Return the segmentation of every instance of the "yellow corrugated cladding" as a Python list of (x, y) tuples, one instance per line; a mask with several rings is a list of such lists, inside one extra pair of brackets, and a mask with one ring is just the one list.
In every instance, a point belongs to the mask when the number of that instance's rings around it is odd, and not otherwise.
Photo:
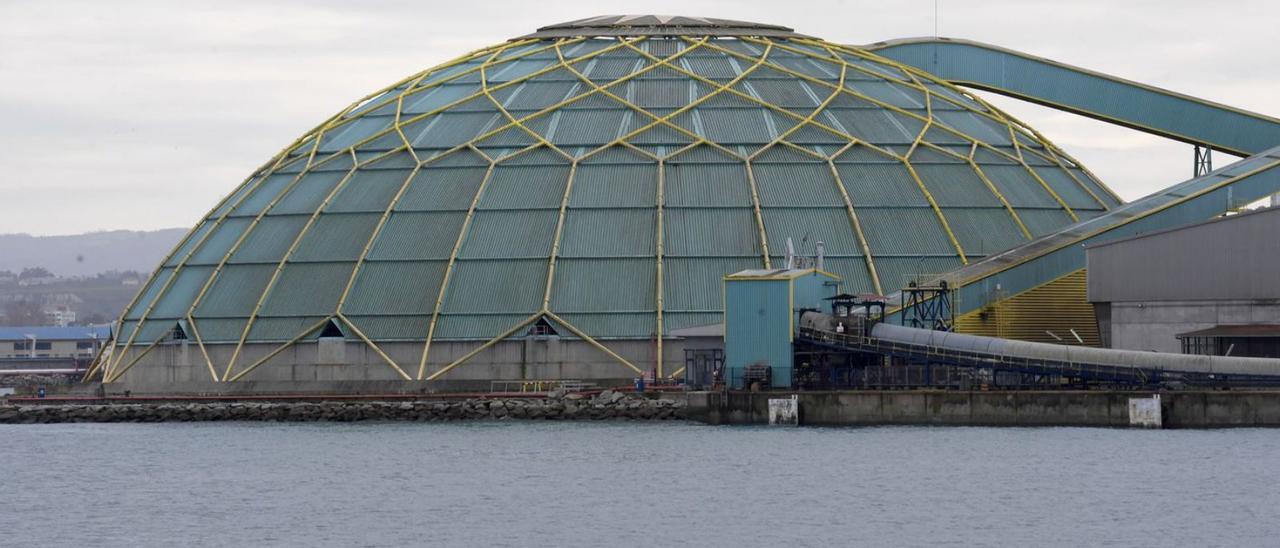
[[(1048, 343), (1079, 344), (1071, 332), (1075, 331), (1087, 346), (1101, 346), (1094, 307), (1086, 300), (1086, 270), (1082, 269), (1022, 293), (997, 300), (957, 319), (956, 330), (963, 333)], [(1050, 332), (1063, 339), (1055, 339)]]

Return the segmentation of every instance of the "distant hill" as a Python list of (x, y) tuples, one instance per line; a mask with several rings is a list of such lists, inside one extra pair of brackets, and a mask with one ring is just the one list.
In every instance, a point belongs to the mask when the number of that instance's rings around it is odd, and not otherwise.
[(134, 270), (145, 273), (151, 272), (186, 233), (188, 229), (175, 228), (152, 231), (132, 231), (124, 230), (93, 232), (83, 234), (62, 236), (33, 236), (26, 234), (0, 234), (0, 271), (8, 270), (16, 273), (27, 267), (44, 267), (57, 276), (91, 276), (102, 272)]

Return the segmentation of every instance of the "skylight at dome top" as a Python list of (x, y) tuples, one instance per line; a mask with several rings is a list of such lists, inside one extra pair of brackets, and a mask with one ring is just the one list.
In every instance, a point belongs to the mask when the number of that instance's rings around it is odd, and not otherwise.
[(1077, 162), (1034, 131), (979, 99), (923, 72), (859, 49), (797, 34), (788, 27), (693, 17), (609, 16), (552, 25), (417, 73), (344, 109), (271, 159), (212, 209), (157, 271), (123, 318), (116, 345), (145, 347), (181, 324), (203, 343), (238, 349), (212, 367), (215, 378), (235, 379), (251, 361), (239, 349), (248, 345), (314, 339), (329, 320), (348, 336), (374, 346), (411, 344), (415, 351), (389, 354), (388, 378), (428, 378), (454, 358), (430, 350), (441, 341), (487, 341), (509, 335), (543, 318), (565, 337), (600, 341), (655, 340), (677, 329), (722, 321), (721, 277), (741, 269), (782, 266), (788, 237), (807, 255), (824, 242), (827, 269), (843, 278), (844, 292), (892, 293), (918, 274), (945, 272), (1114, 207), (1121, 201)]

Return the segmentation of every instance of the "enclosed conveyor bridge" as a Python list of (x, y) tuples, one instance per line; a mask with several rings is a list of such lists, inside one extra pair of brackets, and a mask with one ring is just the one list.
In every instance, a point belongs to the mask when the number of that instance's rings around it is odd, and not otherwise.
[(1045, 377), (1071, 379), (1113, 385), (1150, 386), (1177, 383), (1194, 386), (1280, 386), (1280, 360), (1274, 359), (1176, 354), (1107, 349), (1028, 342), (907, 327), (883, 323), (874, 324), (869, 334), (857, 330), (838, 332), (820, 328), (821, 322), (803, 321), (796, 342), (833, 351), (888, 356), (915, 363), (981, 368)]
[(952, 38), (931, 37), (892, 40), (864, 46), (868, 50), (944, 78), (956, 85), (989, 91), (1149, 133), (1241, 156), (1253, 155), (1280, 144), (1280, 120), (1267, 116), (1013, 50), (979, 42)]
[[(1280, 193), (1280, 121), (1274, 118), (1031, 55), (978, 42), (945, 38), (919, 38), (888, 41), (865, 46), (876, 53), (943, 77), (957, 85), (986, 90), (1195, 145), (1247, 157), (1215, 171), (1191, 179), (1004, 252), (968, 264), (943, 276), (955, 289), (956, 313), (962, 316), (1082, 271), (1085, 267), (1084, 246), (1206, 220)], [(1083, 290), (1077, 298), (1083, 303)]]

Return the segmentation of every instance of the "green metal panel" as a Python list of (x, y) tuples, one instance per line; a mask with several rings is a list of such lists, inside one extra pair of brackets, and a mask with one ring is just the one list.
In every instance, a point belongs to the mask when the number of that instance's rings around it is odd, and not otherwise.
[(557, 262), (556, 275), (553, 285), (551, 309), (556, 312), (624, 312), (653, 311), (656, 306), (656, 263), (651, 259), (597, 259), (562, 259)]
[(236, 264), (258, 262), (280, 262), (308, 220), (308, 216), (269, 216), (263, 218), (249, 233), (240, 246), (231, 256), (230, 263)]
[(851, 201), (856, 206), (929, 206), (928, 202), (918, 185), (904, 165), (898, 162), (888, 163), (848, 163), (837, 160), (835, 165)]
[(446, 295), (443, 312), (451, 314), (517, 312), (527, 315), (540, 309), (546, 282), (547, 260), (461, 260), (457, 262)]
[(833, 175), (828, 165), (824, 162), (786, 163), (769, 163), (765, 161), (753, 162), (752, 167), (762, 206), (826, 206), (842, 204), (842, 199)]
[(1101, 205), (1091, 197), (1089, 193), (1069, 176), (1066, 171), (1056, 167), (1032, 167), (1037, 175), (1047, 184), (1073, 209), (1102, 209)]
[(653, 256), (655, 252), (656, 228), (656, 215), (652, 208), (638, 209), (569, 209), (566, 213), (560, 252), (561, 257), (616, 257)]
[(752, 202), (749, 183), (746, 177), (745, 166), (741, 163), (686, 163), (673, 161), (665, 165), (665, 205), (669, 207), (684, 206), (750, 206)]
[(181, 243), (174, 251), (171, 256), (165, 262), (162, 266), (174, 266), (182, 262), (187, 256), (203, 239), (216, 223), (214, 219), (204, 219), (192, 231), (185, 236)]
[(451, 148), (480, 135), (498, 121), (500, 115), (489, 112), (446, 112), (431, 117), (411, 134), (406, 130), (406, 136), (415, 148), (428, 143), (444, 148)]
[(414, 115), (433, 111), (478, 92), (480, 87), (475, 84), (454, 84), (450, 83), (430, 88), (409, 94), (405, 96), (402, 108), (402, 115)]
[(496, 210), (476, 212), (460, 252), (460, 258), (487, 258), (491, 259), (531, 257), (549, 257), (559, 216), (557, 210)]
[(1061, 209), (1023, 209), (1018, 211), (1020, 218), (1034, 237), (1039, 237), (1067, 226), (1073, 223), (1072, 219)]
[(395, 211), (425, 211), (458, 210), (465, 211), (470, 205), (485, 176), (487, 169), (482, 167), (456, 168), (446, 168), (424, 167), (415, 177), (396, 206)]
[(413, 170), (407, 169), (362, 169), (356, 171), (346, 185), (333, 198), (326, 208), (326, 212), (382, 212), (403, 185)]
[(244, 329), (248, 322), (248, 318), (198, 318), (195, 323), (203, 343), (234, 343), (238, 341)]
[(918, 90), (886, 80), (877, 81), (871, 80), (847, 80), (845, 86), (856, 93), (867, 96), (877, 101), (893, 106), (906, 109), (923, 109), (925, 105), (924, 95)]
[(732, 257), (718, 258), (673, 258), (664, 259), (664, 306), (667, 311), (718, 312), (723, 309), (722, 278), (729, 273), (762, 266), (762, 260), (758, 258)]
[(429, 329), (430, 315), (401, 316), (367, 315), (365, 316), (346, 316), (353, 323), (370, 339), (378, 341), (425, 341)]
[(876, 293), (865, 259), (861, 257), (835, 257), (829, 256), (825, 259), (824, 270), (841, 277), (842, 291), (850, 293)]
[(667, 256), (761, 256), (757, 228), (752, 209), (746, 208), (667, 208), (664, 212), (664, 251)]
[(891, 143), (911, 143), (923, 127), (923, 122), (888, 110), (874, 109), (836, 108), (832, 107), (824, 110), (848, 133), (867, 142), (882, 144)]
[(395, 116), (369, 114), (352, 120), (326, 133), (321, 140), (317, 151), (324, 153), (332, 153), (348, 147), (380, 131), (391, 127), (395, 122)]
[(206, 217), (210, 219), (215, 219), (229, 213), (236, 204), (247, 194), (254, 189), (260, 184), (263, 178), (262, 174), (255, 174), (250, 180), (240, 185), (220, 204)]
[(190, 304), (209, 278), (213, 271), (213, 267), (187, 266), (177, 273), (176, 277), (170, 284), (168, 289), (157, 301), (149, 317), (155, 319), (163, 318), (176, 319), (185, 317)]
[(253, 221), (249, 218), (227, 218), (213, 231), (209, 234), (186, 263), (190, 264), (215, 265), (219, 263)]
[(450, 256), (466, 216), (465, 212), (413, 212), (395, 211), (388, 219), (369, 252), (369, 259), (392, 260), (435, 259), (446, 259)]
[(577, 93), (581, 93), (582, 84), (575, 79), (571, 73), (563, 69), (558, 69), (536, 81), (526, 81), (516, 85), (492, 92), (495, 99), (509, 110), (526, 111), (534, 111), (541, 110), (558, 103)]
[(486, 192), (482, 195), (479, 207), (483, 209), (497, 209), (558, 208), (562, 200), (569, 174), (569, 166), (567, 162), (558, 165), (499, 165), (494, 170)]
[(229, 264), (222, 269), (195, 311), (195, 317), (238, 316), (248, 317), (265, 289), (275, 269), (274, 264)]
[(153, 302), (160, 291), (174, 274), (175, 268), (162, 268), (152, 275), (146, 283), (135, 303), (126, 313), (124, 317), (127, 319), (133, 319), (140, 318), (145, 310)]
[[(250, 329), (247, 339), (259, 342), (275, 342), (282, 343), (294, 339), (321, 320), (323, 316), (312, 316), (310, 317), (268, 318), (258, 318)], [(312, 340), (318, 337), (319, 329), (305, 337)]]
[(1124, 204), (1107, 190), (1094, 178), (1078, 168), (1070, 168), (1068, 169), (1075, 177), (1075, 179), (1080, 181), (1092, 190), (1094, 194), (1100, 198), (1111, 207), (1117, 207)]
[[(930, 192), (939, 206), (1002, 207), (1001, 203), (991, 191), (968, 166), (958, 167), (948, 165), (918, 164), (913, 159), (913, 166), (917, 174)], [(1010, 234), (1016, 234), (1017, 228), (1015, 224)]]
[(943, 213), (957, 239), (971, 260), (975, 257), (989, 255), (1025, 243), (1027, 240), (1007, 210), (1001, 207), (987, 208), (942, 208)]
[(287, 173), (273, 173), (255, 188), (232, 209), (231, 216), (253, 216), (259, 214), (269, 204), (295, 179), (296, 175)]
[(717, 311), (708, 313), (695, 313), (669, 312), (664, 314), (664, 327), (665, 333), (669, 335), (672, 331), (689, 327), (719, 324), (723, 323), (724, 317), (722, 312)]
[(322, 202), (342, 179), (347, 175), (343, 171), (313, 171), (305, 174), (298, 181), (270, 210), (270, 214), (309, 214), (315, 211)]
[(1020, 165), (987, 165), (980, 166), (983, 173), (1014, 208), (1027, 207), (1060, 209), (1060, 205), (1054, 198), (1033, 176), (1026, 168)]
[(697, 124), (687, 128), (703, 137), (716, 142), (728, 144), (765, 144), (777, 137), (765, 123), (765, 113), (758, 109), (744, 107), (750, 104), (743, 100), (737, 100), (739, 104), (723, 107), (697, 107), (693, 109)]
[(658, 168), (656, 162), (646, 164), (606, 164), (585, 163), (579, 165), (575, 174), (574, 187), (570, 199), (570, 206), (575, 208), (590, 207), (652, 207), (655, 203)]
[(495, 337), (528, 317), (527, 314), (451, 314), (443, 315), (439, 318), (435, 335), (435, 340), (465, 340), (482, 341)]
[(354, 262), (340, 263), (290, 263), (285, 266), (263, 305), (260, 313), (264, 316), (294, 316), (298, 315), (321, 316), (331, 314), (336, 311), (338, 300), (346, 286), (354, 266)]
[(431, 315), (447, 263), (443, 260), (417, 262), (367, 262), (361, 267), (344, 308), (344, 313), (353, 315), (404, 314)]
[(941, 228), (941, 224), (933, 210), (926, 208), (899, 208), (893, 209), (863, 208), (855, 207), (872, 254), (879, 267), (881, 255), (899, 256), (904, 255), (953, 255), (956, 251)]
[(350, 214), (321, 214), (302, 238), (290, 260), (296, 262), (319, 261), (355, 261), (359, 258), (381, 217), (378, 213), (354, 213)]
[(778, 255), (786, 250), (786, 238), (791, 238), (799, 253), (806, 256), (813, 256), (816, 242), (823, 241), (827, 255), (862, 255), (861, 249), (846, 209), (842, 207), (815, 207), (811, 208), (766, 208), (761, 211), (771, 252)]
[[(586, 313), (564, 313), (559, 315), (568, 322), (576, 326), (592, 326), (592, 338), (611, 339), (653, 339), (656, 329), (656, 315), (652, 313), (623, 313), (619, 312), (598, 314)], [(571, 332), (561, 332), (561, 336), (567, 338), (573, 338)]]
[(550, 122), (555, 126), (547, 132), (548, 140), (559, 147), (585, 146), (593, 148), (620, 136), (632, 111), (623, 108), (595, 109), (588, 110), (566, 109), (554, 114)]

